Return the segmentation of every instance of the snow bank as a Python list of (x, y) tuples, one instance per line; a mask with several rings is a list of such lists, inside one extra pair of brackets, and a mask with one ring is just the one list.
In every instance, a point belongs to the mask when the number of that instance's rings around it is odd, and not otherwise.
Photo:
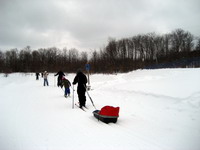
[[(85, 112), (77, 108), (72, 109), (72, 98), (64, 98), (62, 89), (56, 87), (56, 78), (50, 73), (49, 80), (50, 86), (46, 87), (43, 86), (43, 80), (36, 81), (34, 73), (26, 74), (16, 73), (10, 74), (7, 78), (0, 74), (0, 136), (0, 149), (5, 150), (64, 150), (68, 149), (73, 150), (95, 150), (105, 149), (114, 150), (131, 150), (136, 149), (147, 150), (151, 149), (156, 150), (200, 150), (200, 145), (199, 141), (200, 137), (200, 69), (169, 69), (147, 70), (139, 70), (123, 74), (111, 75), (95, 74), (90, 76), (92, 90), (89, 92), (94, 102), (95, 106), (99, 109), (106, 105), (120, 106), (120, 116), (116, 124), (111, 123), (107, 124), (100, 122), (92, 116), (94, 108), (87, 96), (87, 105), (89, 109)], [(67, 78), (73, 82), (74, 74), (68, 74)], [(76, 92), (75, 93), (75, 101), (78, 100)]]

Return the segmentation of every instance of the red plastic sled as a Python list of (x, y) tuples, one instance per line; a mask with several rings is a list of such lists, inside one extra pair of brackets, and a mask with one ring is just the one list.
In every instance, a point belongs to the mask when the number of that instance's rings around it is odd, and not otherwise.
[(121, 108), (117, 107), (109, 106), (104, 106), (101, 110), (97, 110), (93, 111), (94, 117), (98, 119), (99, 120), (100, 120), (105, 123), (109, 123), (111, 122), (116, 123), (119, 116), (119, 109)]

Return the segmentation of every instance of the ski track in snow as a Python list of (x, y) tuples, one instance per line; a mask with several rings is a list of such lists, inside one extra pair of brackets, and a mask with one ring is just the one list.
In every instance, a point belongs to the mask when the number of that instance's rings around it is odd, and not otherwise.
[[(200, 146), (199, 142), (200, 136), (200, 81), (199, 77), (200, 73), (200, 69), (161, 69), (157, 70), (139, 70), (128, 73), (113, 75), (94, 74), (90, 77), (92, 89), (89, 93), (93, 100), (96, 107), (99, 109), (106, 105), (120, 106), (120, 116), (117, 123), (106, 124), (95, 119), (92, 113), (94, 108), (87, 96), (87, 108), (85, 112), (76, 107), (72, 108), (72, 88), (70, 98), (64, 98), (64, 91), (60, 88), (56, 87), (56, 79), (51, 73), (49, 76), (49, 87), (44, 87), (42, 78), (38, 81), (35, 80), (35, 75), (31, 73), (27, 74), (16, 73), (10, 75), (6, 78), (0, 73), (0, 90), (1, 94), (0, 107), (0, 149), (5, 150), (67, 150), (65, 149), (76, 150), (82, 149), (93, 150), (107, 149), (112, 150), (147, 150), (151, 149), (156, 150), (199, 150)], [(72, 83), (75, 74), (70, 74), (66, 76)], [(76, 90), (74, 97), (76, 102), (78, 101)]]

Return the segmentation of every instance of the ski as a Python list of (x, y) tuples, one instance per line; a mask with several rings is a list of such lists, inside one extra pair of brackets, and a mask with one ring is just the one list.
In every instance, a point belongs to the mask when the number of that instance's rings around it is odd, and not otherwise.
[(81, 109), (78, 104), (75, 103), (75, 107), (76, 106), (80, 109), (86, 112), (86, 110), (82, 107)]
[(71, 96), (68, 96), (64, 95), (65, 98), (71, 98)]
[(84, 106), (82, 106), (86, 109), (88, 109), (88, 107)]

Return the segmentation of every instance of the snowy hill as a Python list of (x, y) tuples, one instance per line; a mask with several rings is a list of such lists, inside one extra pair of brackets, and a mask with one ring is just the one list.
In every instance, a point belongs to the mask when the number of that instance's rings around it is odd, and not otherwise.
[[(23, 74), (19, 73), (11, 74), (6, 78), (3, 74), (0, 74), (0, 146), (0, 150), (96, 150), (200, 150), (200, 145), (199, 141), (200, 137), (200, 69), (170, 69), (148, 70), (139, 70), (123, 74), (111, 75), (95, 74), (90, 76), (92, 89), (89, 92), (97, 109), (101, 109), (105, 105), (120, 106), (120, 116), (117, 123), (106, 124), (94, 118), (92, 112), (95, 110), (87, 96), (87, 102), (88, 110), (84, 112), (76, 107), (72, 110), (72, 98), (64, 98), (62, 89), (55, 86), (56, 80), (52, 74), (49, 75), (50, 87), (44, 87), (42, 78), (38, 81), (35, 80), (35, 74)], [(68, 74), (67, 77), (72, 83), (75, 74)], [(75, 101), (79, 100), (75, 91)]]

